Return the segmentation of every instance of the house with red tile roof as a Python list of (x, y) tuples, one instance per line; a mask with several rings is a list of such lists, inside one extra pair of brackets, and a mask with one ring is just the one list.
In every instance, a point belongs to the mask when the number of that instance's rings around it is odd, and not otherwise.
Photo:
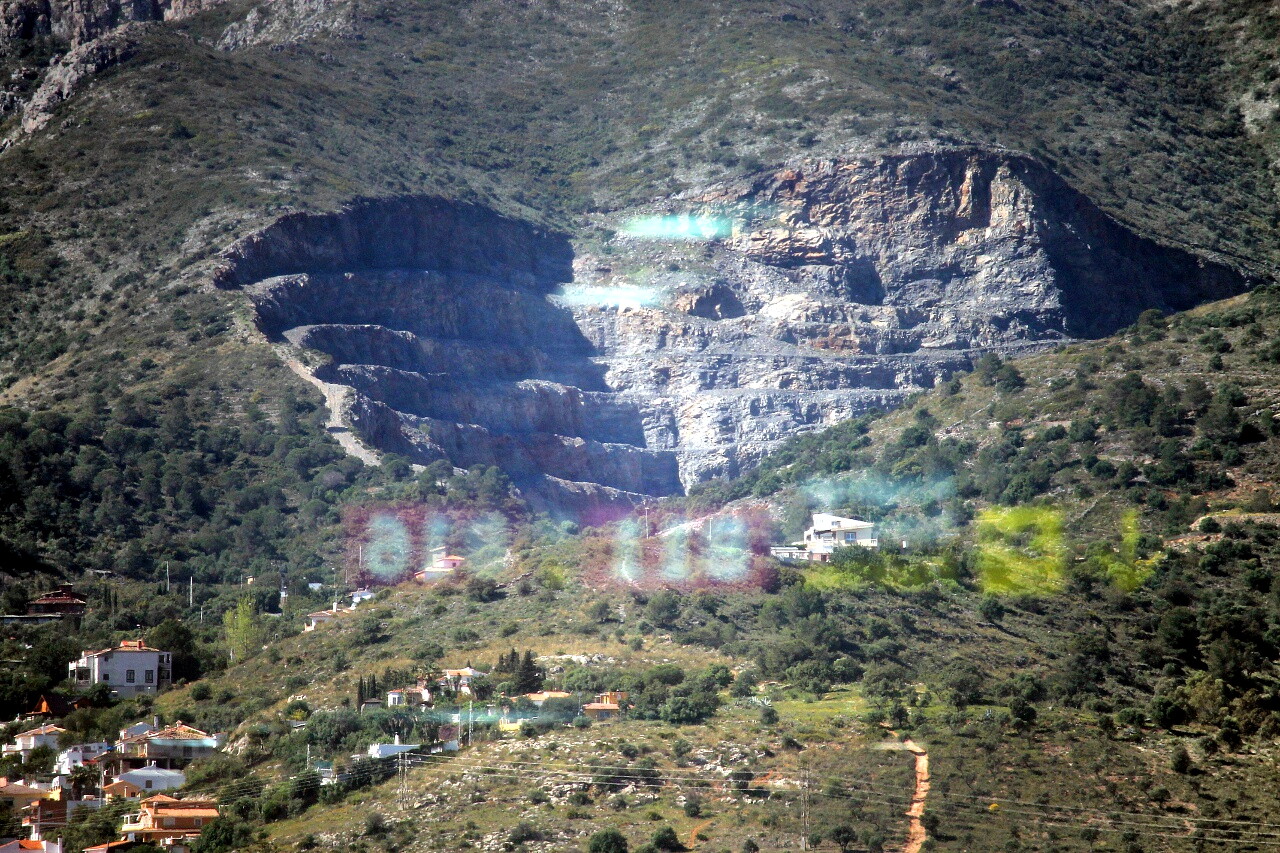
[(141, 801), (139, 811), (125, 816), (120, 831), (125, 840), (155, 844), (159, 845), (169, 841), (199, 837), (204, 826), (219, 817), (218, 804), (215, 800), (193, 799), (181, 800), (165, 794), (158, 794)]
[(57, 589), (40, 596), (29, 603), (27, 609), (28, 614), (35, 615), (55, 614), (66, 616), (80, 616), (84, 614), (87, 604), (86, 599), (75, 593), (71, 584), (62, 584)]
[(138, 733), (122, 737), (111, 752), (104, 754), (99, 760), (106, 776), (113, 780), (125, 772), (153, 766), (164, 769), (179, 770), (198, 759), (208, 757), (221, 748), (226, 735), (219, 733), (208, 733), (179, 721), (158, 730), (147, 727)]
[(47, 746), (57, 753), (59, 742), (59, 737), (66, 730), (56, 725), (46, 724), (15, 735), (15, 743), (0, 746), (0, 754), (7, 756), (18, 754), (25, 763), (30, 757), (32, 751), (41, 746)]

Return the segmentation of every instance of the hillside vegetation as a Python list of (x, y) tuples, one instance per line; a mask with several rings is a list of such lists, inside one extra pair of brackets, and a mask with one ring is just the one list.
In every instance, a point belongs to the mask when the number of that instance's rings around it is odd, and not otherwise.
[[(794, 441), (756, 473), (651, 511), (650, 531), (739, 494), (753, 494), (725, 511), (772, 502), (777, 535), (813, 507), (874, 517), (907, 548), (838, 553), (830, 566), (797, 569), (756, 557), (758, 586), (610, 581), (624, 538), (616, 526), (573, 533), (544, 523), (527, 528), (504, 565), (433, 587), (398, 586), (331, 626), (296, 637), (306, 598), (288, 605), (284, 621), (255, 617), (269, 646), (230, 667), (224, 657), (230, 635), (181, 636), (202, 678), (158, 698), (146, 711), (233, 733), (231, 753), (192, 773), (194, 790), (216, 792), (235, 807), (206, 850), (229, 849), (220, 837), (265, 849), (440, 849), (489, 844), (582, 848), (602, 827), (616, 827), (637, 846), (669, 826), (681, 843), (699, 849), (783, 848), (804, 831), (795, 798), (809, 790), (811, 834), (819, 845), (893, 846), (905, 839), (911, 757), (884, 735), (884, 724), (928, 749), (933, 783), (926, 814), (931, 849), (1176, 850), (1265, 847), (1275, 800), (1269, 763), (1280, 714), (1275, 685), (1280, 617), (1275, 578), (1280, 532), (1267, 486), (1279, 443), (1272, 425), (1280, 294), (1265, 290), (1179, 316), (1147, 316), (1116, 338), (1008, 363), (991, 362), (897, 411)], [(396, 730), (425, 738), (454, 707), (446, 701), (429, 714), (355, 713), (355, 701), (439, 668), (469, 663), (494, 671), (494, 695), (545, 686), (584, 694), (626, 688), (635, 704), (628, 720), (590, 725), (547, 713), (501, 739), (491, 716), (475, 722), (476, 743), (457, 757), (410, 769), (404, 784), (372, 766), (317, 797), (306, 785), (305, 754), (342, 760)], [(143, 709), (117, 706), (72, 721), (87, 736)], [(641, 554), (669, 550), (669, 540), (641, 536)], [(111, 828), (85, 823), (80, 838), (105, 837)], [(708, 541), (693, 533), (691, 554), (710, 553)]]
[[(592, 528), (534, 515), (496, 471), (358, 464), (327, 435), (321, 399), (253, 331), (242, 300), (208, 286), (212, 256), (284, 210), (332, 208), (357, 196), (426, 193), (475, 200), (594, 241), (607, 214), (798, 157), (973, 141), (1030, 152), (1140, 232), (1214, 253), (1264, 273), (1277, 262), (1277, 11), (1272, 3), (955, 2), (438, 2), (359, 3), (351, 37), (319, 36), (223, 52), (215, 42), (253, 4), (237, 1), (177, 24), (148, 27), (132, 57), (77, 92), (36, 135), (17, 133), (0, 155), (0, 508), (0, 573), (8, 613), (56, 580), (94, 568), (117, 576), (83, 585), (92, 606), (80, 628), (16, 626), (3, 644), (0, 717), (8, 720), (42, 694), (67, 695), (66, 663), (80, 651), (140, 635), (174, 653), (178, 687), (153, 700), (97, 701), (63, 721), (76, 739), (93, 740), (149, 714), (230, 733), (230, 750), (192, 770), (188, 790), (216, 793), (228, 807), (199, 850), (574, 849), (611, 827), (640, 849), (794, 849), (805, 831), (825, 850), (882, 849), (904, 843), (913, 764), (891, 730), (928, 747), (934, 781), (926, 813), (930, 850), (1193, 850), (1274, 845), (1275, 737), (1280, 730), (1280, 517), (1274, 483), (1280, 468), (1280, 297), (1273, 288), (1169, 318), (1150, 313), (1124, 334), (1009, 363), (990, 358), (902, 408), (790, 442), (751, 474), (648, 509), (644, 519)], [(426, 739), (461, 702), (409, 717), (355, 710), (363, 696), (467, 662), (495, 672), (495, 689), (629, 690), (634, 712), (622, 722), (537, 719), (502, 739), (488, 718), (464, 754), (395, 777), (350, 756), (399, 732)], [(359, 520), (412, 506), (437, 539), (471, 556), (466, 577), (433, 586), (395, 585), (340, 621), (302, 636), (300, 622), (367, 569)], [(839, 554), (829, 567), (786, 567), (763, 556), (765, 540), (791, 541), (815, 508), (870, 517), (896, 547)], [(658, 577), (678, 540), (703, 570), (733, 561), (735, 584)], [(711, 527), (677, 540), (657, 533), (722, 508), (752, 521), (723, 541)], [(118, 808), (73, 820), (70, 849), (115, 837)], [(359, 771), (321, 793), (307, 753)], [(5, 55), (6, 69), (45, 60), (64, 46), (37, 43)], [(656, 573), (631, 584), (621, 565)]]

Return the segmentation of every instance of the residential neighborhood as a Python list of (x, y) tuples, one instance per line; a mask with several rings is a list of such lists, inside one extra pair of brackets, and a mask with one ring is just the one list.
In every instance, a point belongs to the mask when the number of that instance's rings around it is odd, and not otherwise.
[[(11, 726), (0, 756), (21, 775), (0, 778), (0, 801), (20, 823), (22, 838), (0, 838), (0, 848), (61, 853), (61, 839), (77, 814), (127, 802), (134, 809), (119, 819), (117, 837), (83, 849), (112, 853), (145, 843), (171, 853), (188, 853), (206, 825), (220, 816), (218, 801), (207, 794), (186, 793), (187, 771), (193, 764), (215, 758), (228, 745), (225, 733), (204, 731), (181, 720), (141, 719), (121, 728), (112, 740), (69, 742), (70, 729), (52, 721), (75, 711), (75, 704), (58, 694), (51, 700), (45, 696), (25, 718), (38, 723), (22, 729)], [(384, 678), (381, 687), (371, 675), (355, 707), (361, 713), (407, 712), (406, 731), (420, 736), (409, 737), (396, 730), (387, 741), (375, 739), (359, 753), (308, 756), (308, 771), (317, 774), (321, 786), (356, 783), (368, 776), (362, 761), (379, 766), (406, 756), (418, 761), (467, 749), (478, 739), (524, 735), (530, 726), (588, 725), (622, 718), (629, 707), (627, 691), (585, 693), (556, 688), (546, 679), (547, 668), (528, 651), (522, 656), (513, 649), (494, 669), (483, 669), (467, 661), (461, 666), (439, 668), (399, 682)], [(170, 685), (172, 653), (137, 640), (124, 640), (111, 648), (87, 651), (68, 665), (69, 683), (79, 689), (108, 684), (115, 699), (150, 696)], [(516, 693), (495, 691), (499, 682), (503, 687), (533, 683), (537, 689)], [(305, 730), (309, 721), (304, 717), (291, 724)]]

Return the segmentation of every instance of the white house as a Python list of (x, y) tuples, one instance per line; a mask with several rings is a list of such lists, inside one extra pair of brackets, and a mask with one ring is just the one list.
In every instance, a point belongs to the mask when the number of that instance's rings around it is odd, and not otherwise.
[(420, 582), (427, 583), (440, 580), (450, 576), (465, 563), (465, 558), (457, 555), (448, 554), (444, 546), (431, 549), (431, 562), (415, 574), (415, 578)]
[(487, 678), (487, 674), (468, 666), (461, 669), (444, 669), (442, 675), (436, 682), (459, 694), (468, 696), (473, 695), (473, 682), (482, 679)]
[(352, 600), (351, 609), (355, 609), (363, 602), (373, 599), (377, 593), (368, 589), (360, 589), (355, 591), (350, 595)]
[(75, 768), (81, 766), (111, 750), (112, 744), (104, 742), (97, 742), (93, 743), (76, 744), (59, 753), (53, 770), (56, 775), (67, 775)]
[(432, 700), (432, 693), (425, 681), (419, 681), (416, 687), (407, 687), (389, 690), (386, 695), (386, 707), (415, 707), (430, 704)]
[(3, 745), (0, 749), (0, 753), (6, 756), (16, 754), (20, 755), (23, 763), (29, 759), (32, 751), (42, 746), (46, 746), (57, 752), (59, 735), (66, 730), (53, 724), (47, 724), (18, 734), (15, 738), (15, 743)]
[(185, 782), (185, 775), (182, 771), (157, 767), (153, 764), (145, 767), (120, 773), (116, 778), (117, 782), (123, 781), (135, 786), (143, 792), (155, 792), (168, 790), (181, 787)]
[(812, 517), (812, 525), (803, 533), (803, 542), (771, 547), (771, 554), (779, 559), (793, 561), (829, 562), (831, 555), (837, 547), (879, 547), (874, 523), (859, 519), (842, 517), (828, 513), (815, 513)]
[(124, 640), (115, 648), (84, 652), (79, 660), (68, 663), (68, 674), (76, 683), (77, 689), (84, 690), (94, 684), (107, 683), (113, 695), (127, 697), (143, 693), (153, 693), (171, 684), (171, 656), (169, 652), (147, 647), (142, 640)]
[(465, 558), (457, 555), (448, 554), (446, 548), (442, 547), (437, 547), (432, 549), (431, 554), (431, 563), (430, 568), (437, 570), (452, 570), (460, 567), (465, 563)]
[(401, 744), (399, 735), (397, 733), (392, 744), (371, 744), (368, 748), (368, 757), (378, 759), (390, 757), (419, 749), (422, 744)]
[(336, 601), (334, 609), (315, 612), (307, 615), (304, 627), (304, 631), (312, 631), (321, 625), (329, 622), (337, 618), (341, 615), (341, 611), (337, 607)]

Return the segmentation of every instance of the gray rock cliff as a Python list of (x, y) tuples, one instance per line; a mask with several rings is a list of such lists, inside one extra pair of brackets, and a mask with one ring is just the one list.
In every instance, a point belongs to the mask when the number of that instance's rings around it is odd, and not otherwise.
[(1016, 353), (1115, 331), (1147, 308), (1178, 309), (1238, 292), (1248, 283), (1230, 268), (1130, 233), (1033, 160), (1002, 152), (959, 150), (804, 163), (616, 217), (617, 236), (575, 254), (568, 240), (477, 207), (430, 199), (362, 201), (334, 214), (290, 216), (230, 248), (215, 281), (248, 291), (264, 334), (312, 354), (316, 378), (354, 389), (346, 416), (371, 445), (424, 462), (446, 457), (458, 466), (499, 465), (530, 493), (560, 507), (673, 494), (711, 476), (732, 475), (755, 463), (780, 441), (900, 400), (968, 366), (983, 352)]

